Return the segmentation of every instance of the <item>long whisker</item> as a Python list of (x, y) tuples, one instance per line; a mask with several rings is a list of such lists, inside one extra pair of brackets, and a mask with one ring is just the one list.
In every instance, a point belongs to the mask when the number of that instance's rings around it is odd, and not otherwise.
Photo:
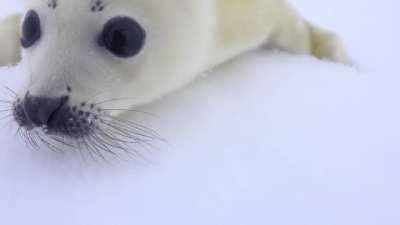
[(61, 139), (58, 137), (54, 136), (50, 136), (50, 138), (56, 142), (57, 142), (71, 148), (74, 148), (74, 145), (66, 141)]
[(134, 140), (143, 140), (139, 137), (150, 139), (154, 139), (154, 137), (136, 132), (132, 130), (127, 129), (122, 127), (118, 127), (117, 125), (113, 125), (112, 123), (103, 123), (103, 125), (107, 126), (109, 129), (114, 131), (120, 135), (121, 136)]
[(14, 97), (18, 96), (17, 95), (17, 94), (14, 90), (7, 86), (3, 84), (3, 87), (7, 90), (12, 94), (13, 94)]
[(110, 148), (111, 147), (104, 143), (104, 141), (100, 138), (99, 138), (92, 134), (92, 135), (89, 136), (88, 139), (92, 144), (97, 146), (97, 147), (103, 151), (104, 151), (114, 156), (118, 156), (115, 152), (110, 149)]
[(84, 148), (83, 149), (87, 150), (87, 154), (88, 153), (90, 158), (94, 161), (97, 162), (97, 160), (95, 156), (94, 156), (92, 151), (91, 149), (87, 147), (87, 145), (83, 140), (84, 138), (83, 137), (79, 137), (77, 140), (78, 147), (81, 148), (82, 148), (82, 144)]
[(119, 126), (128, 128), (128, 130), (135, 130), (135, 129), (149, 136), (154, 138), (155, 139), (159, 139), (157, 140), (163, 141), (163, 139), (159, 133), (153, 129), (147, 127), (129, 120), (125, 120), (120, 118), (118, 118), (108, 115), (104, 115), (100, 117), (102, 118), (100, 119), (107, 118), (105, 119), (110, 119), (113, 123), (117, 123)]
[(133, 100), (137, 98), (132, 98), (124, 97), (122, 98), (114, 98), (106, 100), (105, 100), (98, 102), (94, 103), (95, 106), (101, 105), (107, 103), (119, 101), (128, 100)]
[(112, 148), (121, 150), (125, 153), (129, 155), (137, 156), (138, 155), (138, 151), (134, 148), (132, 146), (128, 147), (127, 144), (129, 144), (128, 142), (117, 137), (112, 133), (104, 129), (99, 129), (99, 127), (96, 133), (100, 136), (99, 137), (102, 141), (104, 143)]
[(39, 149), (40, 151), (40, 147), (37, 137), (39, 135), (38, 132), (32, 132), (30, 135), (30, 141), (33, 145), (34, 149), (38, 151)]
[(81, 139), (83, 142), (87, 150), (94, 152), (95, 155), (99, 156), (102, 160), (106, 161), (106, 159), (100, 150), (89, 142), (86, 137)]
[(18, 96), (16, 92), (9, 87), (3, 84), (2, 83), (3, 88), (9, 92), (7, 93), (11, 95), (8, 95), (13, 98), (16, 98)]
[(128, 107), (129, 108), (101, 108), (100, 112), (109, 112), (116, 111), (129, 112), (138, 113), (153, 117), (159, 119), (160, 119), (160, 117), (154, 114), (147, 112), (139, 110), (135, 110)]
[(65, 152), (54, 144), (49, 141), (51, 140), (46, 140), (46, 138), (40, 135), (38, 135), (38, 138), (45, 144), (46, 144), (49, 149), (57, 153), (62, 153)]

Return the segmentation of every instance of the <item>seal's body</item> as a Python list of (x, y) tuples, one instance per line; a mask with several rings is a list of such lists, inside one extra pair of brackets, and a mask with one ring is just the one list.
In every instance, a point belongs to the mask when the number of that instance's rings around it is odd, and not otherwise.
[[(90, 124), (103, 113), (115, 118), (125, 110), (101, 111), (105, 106), (99, 103), (107, 104), (107, 108), (117, 108), (119, 103), (116, 99), (129, 100), (129, 105), (134, 106), (151, 102), (183, 86), (205, 71), (246, 51), (266, 45), (283, 49), (294, 53), (311, 54), (319, 58), (345, 63), (349, 62), (340, 40), (334, 34), (315, 27), (298, 15), (285, 0), (192, 0), (188, 1), (168, 0), (28, 0), (26, 4), (27, 10), (26, 15), (9, 17), (0, 24), (0, 65), (17, 64), (21, 58), (29, 73), (29, 77), (14, 106), (14, 116), (20, 125), (29, 129), (45, 126), (52, 134), (76, 138), (94, 132)], [(73, 130), (67, 121), (73, 121), (85, 129)]]

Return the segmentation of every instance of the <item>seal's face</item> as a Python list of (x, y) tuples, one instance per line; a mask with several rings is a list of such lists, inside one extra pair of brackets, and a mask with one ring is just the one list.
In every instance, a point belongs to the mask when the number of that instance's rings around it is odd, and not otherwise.
[[(21, 25), (21, 44), (23, 48), (23, 63), (28, 71), (28, 77), (14, 105), (14, 116), (19, 125), (29, 131), (42, 127), (46, 134), (77, 139), (93, 134), (107, 126), (111, 131), (101, 135), (112, 138), (118, 130), (110, 122), (117, 123), (120, 113), (127, 111), (129, 107), (150, 102), (176, 89), (191, 80), (202, 68), (207, 49), (209, 36), (202, 29), (209, 21), (197, 10), (203, 1), (197, 3), (172, 0), (162, 1), (136, 0), (52, 0), (48, 1), (32, 0), (27, 3), (27, 10)], [(118, 132), (131, 136), (133, 131), (127, 128), (131, 125), (119, 121)], [(121, 123), (126, 129), (121, 130)], [(120, 105), (123, 99), (124, 105)]]

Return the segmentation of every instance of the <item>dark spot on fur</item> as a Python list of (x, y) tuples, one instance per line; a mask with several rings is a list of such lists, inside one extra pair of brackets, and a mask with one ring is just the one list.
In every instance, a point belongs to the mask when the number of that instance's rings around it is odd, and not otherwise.
[(104, 10), (105, 8), (105, 4), (104, 6), (103, 1), (99, 0), (98, 0), (90, 7), (92, 8), (90, 8), (92, 12), (99, 12)]
[(57, 8), (58, 4), (58, 1), (56, 0), (50, 0), (48, 4), (48, 7), (52, 9), (53, 9)]

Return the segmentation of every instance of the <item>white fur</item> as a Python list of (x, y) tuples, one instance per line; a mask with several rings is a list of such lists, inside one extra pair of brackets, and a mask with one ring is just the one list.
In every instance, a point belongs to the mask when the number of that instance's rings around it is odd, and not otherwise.
[[(58, 97), (66, 94), (66, 85), (72, 86), (73, 91), (71, 97), (72, 104), (84, 101), (94, 102), (104, 100), (120, 98), (129, 98), (129, 104), (133, 106), (148, 103), (183, 86), (208, 69), (251, 49), (264, 45), (278, 47), (295, 53), (312, 54), (319, 58), (324, 58), (339, 62), (347, 63), (348, 61), (344, 48), (336, 36), (313, 26), (300, 17), (284, 0), (192, 0), (188, 1), (174, 0), (104, 0), (106, 7), (104, 11), (94, 13), (90, 11), (90, 0), (58, 0), (58, 6), (55, 10), (47, 8), (47, 2), (42, 0), (29, 0), (26, 5), (27, 9), (34, 9), (40, 16), (43, 33), (41, 39), (32, 47), (22, 51), (22, 59), (30, 73), (24, 89), (19, 94), (24, 95), (28, 90), (31, 95), (51, 97)], [(96, 40), (104, 25), (109, 19), (119, 15), (133, 17), (143, 26), (147, 33), (146, 45), (140, 54), (128, 59), (117, 58), (98, 45)], [(0, 57), (0, 65), (13, 64), (18, 62), (19, 56), (18, 38), (16, 16), (2, 23), (0, 27), (1, 48)], [(109, 103), (110, 107), (115, 106), (116, 102)]]

